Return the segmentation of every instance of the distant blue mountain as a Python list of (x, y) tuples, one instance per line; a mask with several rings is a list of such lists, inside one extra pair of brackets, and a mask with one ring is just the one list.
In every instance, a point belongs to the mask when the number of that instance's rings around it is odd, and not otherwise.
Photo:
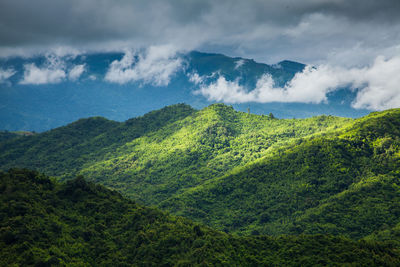
[[(123, 59), (124, 53), (103, 53), (79, 55), (73, 58), (64, 58), (63, 63), (66, 68), (80, 64), (85, 64), (86, 70), (76, 81), (66, 79), (59, 83), (34, 85), (20, 83), (24, 75), (24, 65), (34, 63), (37, 67), (46, 64), (46, 57), (42, 56), (31, 58), (14, 58), (0, 59), (0, 70), (11, 69), (15, 70), (15, 74), (0, 85), (0, 129), (13, 131), (18, 130), (24, 130), (43, 131), (63, 125), (84, 117), (97, 116), (103, 116), (111, 120), (123, 121), (146, 113), (164, 106), (179, 103), (186, 103), (196, 108), (201, 108), (215, 102), (209, 101), (203, 96), (193, 93), (198, 89), (194, 83), (189, 80), (189, 75), (195, 73), (201, 76), (211, 76), (215, 72), (231, 81), (238, 80), (240, 84), (248, 88), (254, 88), (256, 82), (263, 74), (268, 73), (272, 76), (277, 86), (282, 86), (292, 79), (296, 73), (302, 71), (306, 65), (290, 61), (283, 61), (273, 65), (258, 63), (250, 59), (234, 58), (219, 54), (200, 53), (196, 51), (181, 55), (185, 67), (174, 74), (167, 86), (157, 86), (140, 82), (133, 82), (122, 84), (106, 82), (104, 78), (110, 65), (113, 61)], [(267, 114), (271, 112), (278, 118), (307, 117), (321, 114), (356, 117), (368, 114), (367, 110), (354, 110), (350, 105), (356, 94), (348, 90), (339, 90), (329, 96), (329, 103), (323, 104), (283, 103), (256, 103), (234, 104), (235, 109), (245, 111), (249, 108), (252, 113), (261, 114)]]

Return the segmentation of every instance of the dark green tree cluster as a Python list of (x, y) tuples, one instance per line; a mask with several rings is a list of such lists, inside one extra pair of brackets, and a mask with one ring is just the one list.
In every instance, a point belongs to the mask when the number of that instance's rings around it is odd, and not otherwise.
[(186, 219), (171, 216), (152, 208), (147, 208), (123, 197), (117, 192), (109, 190), (102, 186), (87, 182), (81, 176), (62, 184), (34, 171), (14, 169), (0, 175), (0, 266), (7, 266), (158, 266), (186, 266), (201, 265), (206, 266), (221, 265), (230, 266), (291, 265), (296, 266), (356, 264), (360, 265), (393, 266), (400, 264), (400, 253), (390, 242), (361, 241), (357, 242), (341, 237), (317, 235), (283, 236), (275, 238), (265, 236), (251, 237), (238, 237), (219, 232), (192, 222)]
[(19, 135), (13, 132), (5, 131), (0, 131), (0, 143), (11, 140), (12, 139), (19, 137)]

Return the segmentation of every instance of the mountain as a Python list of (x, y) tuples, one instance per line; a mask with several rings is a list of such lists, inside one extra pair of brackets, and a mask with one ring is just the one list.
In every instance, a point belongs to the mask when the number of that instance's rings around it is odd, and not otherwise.
[[(181, 63), (181, 67), (174, 70), (168, 68), (168, 62), (158, 61), (140, 63), (141, 53), (130, 58), (122, 53), (103, 53), (58, 57), (54, 55), (40, 56), (29, 58), (17, 57), (0, 59), (0, 71), (10, 71), (13, 75), (4, 80), (0, 80), (0, 129), (12, 131), (25, 130), (41, 132), (64, 125), (85, 117), (101, 116), (118, 121), (124, 121), (132, 117), (140, 116), (152, 110), (178, 103), (186, 103), (199, 109), (215, 103), (197, 92), (200, 86), (191, 79), (194, 74), (205, 77), (203, 86), (211, 85), (219, 77), (223, 77), (228, 81), (236, 81), (248, 90), (252, 90), (262, 75), (270, 74), (277, 86), (282, 86), (292, 79), (294, 75), (304, 69), (305, 64), (289, 61), (283, 61), (273, 65), (262, 64), (250, 59), (229, 57), (224, 55), (204, 53), (193, 51), (170, 59), (172, 63)], [(281, 118), (301, 118), (324, 114), (337, 116), (358, 117), (368, 114), (366, 110), (356, 110), (350, 106), (357, 92), (348, 90), (340, 90), (328, 95), (328, 103), (316, 104), (290, 103), (272, 103), (264, 104), (251, 102), (233, 105), (238, 110), (245, 111), (249, 108), (254, 114), (267, 114), (271, 112)], [(136, 80), (129, 80), (125, 71), (129, 71), (136, 66), (141, 69), (134, 76)], [(105, 79), (114, 61), (117, 69), (112, 79)]]
[(209, 179), (223, 175), (236, 167), (245, 165), (265, 155), (273, 148), (289, 142), (294, 139), (310, 136), (317, 133), (328, 132), (351, 121), (351, 119), (328, 116), (323, 116), (306, 119), (294, 119), (280, 120), (267, 116), (262, 116), (235, 111), (232, 107), (221, 104), (215, 104), (198, 111), (184, 104), (177, 104), (122, 123), (110, 121), (103, 118), (92, 118), (80, 120), (71, 124), (37, 135), (15, 139), (0, 144), (0, 168), (5, 169), (18, 166), (37, 169), (46, 173), (66, 179), (82, 174), (92, 180), (121, 190), (146, 204), (153, 205), (187, 189), (203, 183)]
[(291, 145), (281, 148), (259, 160), (251, 163), (169, 199), (162, 203), (160, 207), (204, 223), (221, 230), (248, 234), (317, 233), (341, 234), (357, 239), (396, 227), (400, 221), (400, 189), (397, 185), (400, 177), (400, 160), (399, 156), (400, 134), (400, 110), (390, 110), (385, 112), (371, 114), (328, 134), (296, 141), (295, 145)]
[(273, 114), (267, 116), (244, 113), (222, 104), (215, 104), (201, 110), (195, 110), (184, 103), (161, 109), (122, 123), (99, 118), (89, 118), (40, 134), (9, 139), (0, 143), (0, 169), (6, 170), (13, 167), (33, 168), (54, 176), (60, 180), (68, 180), (78, 175), (84, 175), (87, 179), (117, 190), (143, 204), (155, 206), (226, 232), (257, 235), (308, 234), (327, 233), (357, 239), (368, 238), (397, 239), (400, 214), (399, 188), (400, 108), (376, 113), (357, 119), (352, 119), (330, 116), (320, 116), (304, 119), (276, 119)]
[(123, 197), (118, 193), (86, 181), (80, 176), (62, 184), (58, 183), (44, 175), (33, 171), (14, 169), (6, 173), (0, 172), (0, 265), (5, 266), (21, 265), (26, 266), (151, 266), (235, 265), (248, 266), (273, 265), (297, 266), (309, 265), (361, 265), (392, 266), (399, 265), (400, 253), (391, 243), (370, 241), (354, 241), (341, 237), (317, 235), (283, 236), (276, 238), (266, 236), (252, 237), (241, 237), (229, 235), (192, 222), (186, 219), (171, 216), (156, 209), (145, 207)]

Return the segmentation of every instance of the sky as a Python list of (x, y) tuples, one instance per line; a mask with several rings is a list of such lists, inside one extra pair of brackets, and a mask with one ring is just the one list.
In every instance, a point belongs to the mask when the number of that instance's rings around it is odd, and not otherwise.
[[(271, 64), (287, 59), (311, 65), (316, 69), (307, 69), (303, 76), (298, 76), (285, 88), (276, 88), (267, 76), (261, 77), (257, 86), (251, 93), (247, 92), (237, 84), (229, 84), (221, 76), (211, 87), (199, 84), (199, 93), (211, 99), (232, 102), (258, 101), (263, 102), (272, 100), (287, 102), (320, 102), (326, 100), (326, 94), (348, 84), (349, 88), (362, 87), (363, 92), (358, 94), (353, 107), (376, 109), (400, 106), (399, 90), (396, 86), (400, 81), (396, 76), (400, 68), (400, 0), (246, 0), (86, 0), (0, 0), (0, 56), (22, 55), (29, 56), (50, 51), (59, 56), (89, 52), (116, 51), (126, 51), (125, 61), (115, 62), (105, 80), (121, 83), (142, 79), (156, 85), (166, 85), (181, 63), (175, 55), (179, 52), (194, 50), (223, 53), (230, 56), (250, 58), (260, 62)], [(27, 66), (27, 77), (22, 83), (31, 81), (29, 75), (39, 74), (52, 80), (75, 79), (84, 71), (84, 67), (57, 73), (40, 73), (38, 66)], [(135, 69), (129, 67), (129, 51), (145, 51), (141, 58), (143, 64)], [(12, 75), (12, 70), (0, 70), (0, 81)], [(304, 89), (304, 84), (310, 80), (317, 81), (314, 86)], [(223, 93), (224, 87), (237, 88), (231, 93)], [(155, 80), (152, 74), (162, 77)], [(380, 77), (385, 77), (390, 80), (386, 82)]]

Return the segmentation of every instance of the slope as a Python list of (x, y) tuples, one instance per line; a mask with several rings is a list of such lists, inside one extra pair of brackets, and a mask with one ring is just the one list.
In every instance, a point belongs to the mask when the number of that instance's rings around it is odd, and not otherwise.
[(212, 230), (184, 219), (170, 216), (157, 210), (141, 206), (104, 187), (88, 183), (80, 176), (64, 184), (60, 184), (37, 172), (13, 169), (6, 173), (0, 173), (0, 265), (69, 266), (162, 266), (223, 265), (227, 266), (238, 265), (245, 266), (274, 265), (297, 266), (358, 264), (363, 265), (392, 266), (400, 264), (400, 253), (391, 244), (371, 241), (355, 242), (344, 238), (320, 235), (310, 236), (283, 236), (279, 238), (271, 238), (266, 236), (241, 238)]
[(145, 136), (133, 140), (94, 164), (85, 164), (80, 173), (92, 180), (120, 190), (126, 194), (147, 204), (156, 205), (161, 201), (190, 188), (201, 184), (208, 180), (222, 175), (237, 167), (262, 157), (271, 147), (282, 145), (291, 140), (321, 132), (328, 131), (347, 123), (348, 119), (327, 116), (301, 120), (279, 120), (264, 116), (259, 116), (236, 111), (231, 107), (220, 104), (215, 104), (191, 115), (182, 120), (175, 122)]
[(82, 167), (86, 162), (99, 160), (107, 153), (112, 152), (118, 147), (149, 132), (156, 130), (174, 121), (179, 120), (195, 112), (190, 106), (182, 104), (178, 104), (156, 111), (150, 112), (143, 116), (128, 120), (123, 123), (108, 120), (101, 117), (95, 117), (86, 119), (82, 119), (63, 127), (57, 128), (50, 131), (32, 136), (21, 137), (17, 139), (6, 140), (0, 143), (0, 164), (3, 170), (14, 167), (27, 167), (41, 170), (51, 175), (70, 178), (74, 176)]
[[(0, 157), (0, 168), (4, 170), (11, 167), (22, 167), (35, 168), (63, 179), (69, 178), (76, 174), (82, 174), (89, 179), (116, 189), (146, 204), (157, 205), (162, 201), (207, 181), (223, 175), (238, 167), (253, 161), (269, 153), (278, 147), (302, 138), (316, 134), (327, 133), (348, 123), (352, 120), (330, 116), (322, 116), (305, 119), (293, 119), (279, 120), (272, 117), (255, 115), (236, 111), (231, 107), (221, 104), (215, 104), (199, 111), (194, 111), (187, 106), (182, 105), (169, 107), (123, 124), (108, 122), (107, 127), (97, 127), (97, 131), (84, 140), (72, 135), (71, 140), (79, 139), (81, 143), (71, 142), (69, 138), (70, 132), (59, 139), (60, 134), (71, 128), (77, 131), (74, 124), (29, 138), (11, 141), (0, 146), (1, 150), (6, 151)], [(139, 130), (149, 124), (147, 131)], [(140, 134), (125, 134), (129, 132), (139, 132)]]
[(231, 232), (259, 234), (306, 233), (321, 233), (342, 234), (354, 238), (361, 238), (395, 226), (400, 222), (399, 182), (400, 174), (400, 110), (396, 109), (371, 114), (329, 134), (298, 140), (296, 144), (276, 149), (261, 159), (236, 169), (232, 172), (189, 190), (164, 202), (159, 206), (172, 212), (207, 224), (218, 229)]

